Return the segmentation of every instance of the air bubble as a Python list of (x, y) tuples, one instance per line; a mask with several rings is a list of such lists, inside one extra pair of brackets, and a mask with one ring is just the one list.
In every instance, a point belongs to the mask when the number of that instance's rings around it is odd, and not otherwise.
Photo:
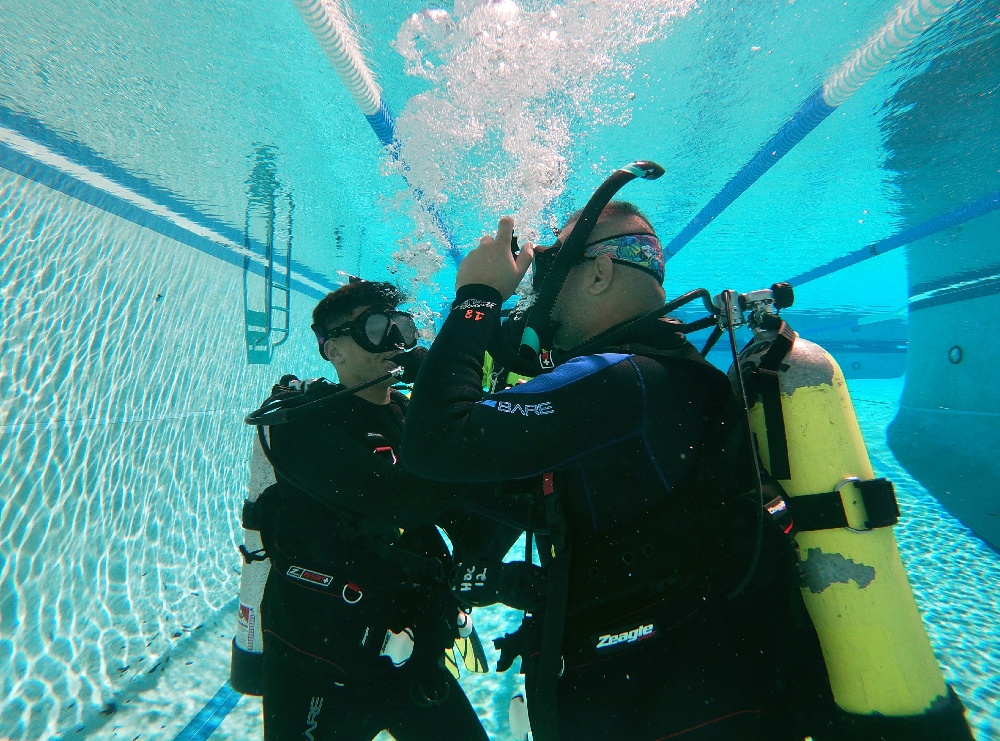
[[(396, 120), (400, 159), (410, 168), (406, 175), (411, 187), (422, 193), (425, 203), (440, 204), (449, 195), (454, 203), (442, 216), (461, 213), (461, 222), (475, 232), (505, 213), (514, 215), (520, 237), (537, 240), (537, 225), (548, 219), (553, 205), (565, 191), (575, 142), (604, 125), (628, 125), (634, 93), (623, 95), (619, 83), (633, 71), (639, 47), (662, 37), (672, 23), (696, 6), (693, 0), (601, 0), (571, 0), (554, 8), (527, 9), (510, 0), (478, 2), (458, 0), (451, 15), (443, 10), (426, 10), (410, 16), (401, 26), (393, 46), (402, 58), (405, 73), (428, 80), (430, 89), (412, 98)], [(441, 235), (433, 220), (411, 198), (407, 210), (416, 225), (409, 242), (416, 244)]]

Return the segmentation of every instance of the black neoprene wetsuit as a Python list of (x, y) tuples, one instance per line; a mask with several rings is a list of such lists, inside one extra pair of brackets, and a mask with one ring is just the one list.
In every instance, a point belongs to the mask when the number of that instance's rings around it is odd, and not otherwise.
[[(266, 739), (327, 739), (368, 741), (385, 728), (401, 741), (486, 739), (485, 732), (460, 686), (439, 664), (443, 652), (457, 637), (457, 607), (441, 577), (451, 563), (446, 547), (431, 520), (448, 506), (457, 487), (419, 479), (396, 462), (406, 399), (393, 391), (390, 405), (378, 405), (350, 394), (270, 430), (271, 455), (279, 484), (259, 499), (262, 540), (272, 565), (260, 611), (264, 636), (264, 721)], [(413, 655), (399, 668), (379, 653), (388, 631), (413, 637)]]
[[(736, 601), (725, 597), (746, 570), (754, 522), (734, 502), (730, 476), (722, 462), (735, 402), (727, 376), (704, 361), (669, 321), (661, 321), (606, 352), (571, 359), (547, 374), (497, 394), (482, 395), (482, 362), (490, 337), (499, 325), (500, 294), (485, 285), (461, 288), (450, 313), (419, 373), (403, 434), (402, 459), (413, 472), (443, 481), (466, 482), (535, 477), (552, 472), (571, 540), (565, 629), (561, 649), (566, 668), (557, 684), (559, 730), (562, 741), (653, 741), (657, 739), (802, 739), (797, 717), (806, 711), (784, 690), (790, 679), (828, 709), (829, 691), (814, 632), (799, 620), (796, 589), (780, 547), (767, 538), (758, 580)], [(531, 702), (537, 694), (530, 647), (522, 654), (533, 726), (538, 710)], [(783, 657), (792, 652), (796, 667)]]

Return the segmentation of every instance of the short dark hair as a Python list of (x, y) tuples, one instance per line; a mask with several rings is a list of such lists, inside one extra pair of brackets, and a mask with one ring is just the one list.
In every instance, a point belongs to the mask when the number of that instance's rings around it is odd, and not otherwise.
[(314, 324), (328, 331), (335, 328), (350, 316), (352, 312), (361, 307), (379, 307), (394, 309), (407, 298), (399, 288), (388, 282), (376, 282), (353, 279), (349, 283), (330, 293), (320, 301), (314, 309), (312, 316)]
[[(649, 218), (634, 204), (628, 201), (614, 200), (607, 204), (601, 213), (602, 217), (612, 216), (629, 217), (636, 217), (644, 221), (651, 231), (655, 233), (655, 230)], [(578, 220), (582, 214), (584, 209), (580, 209), (571, 214), (566, 221), (566, 225), (570, 222)]]

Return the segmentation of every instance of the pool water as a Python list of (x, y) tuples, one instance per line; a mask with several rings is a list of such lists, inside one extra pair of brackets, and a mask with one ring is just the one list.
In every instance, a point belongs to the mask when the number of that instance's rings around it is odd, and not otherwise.
[[(260, 701), (224, 695), (243, 540), (238, 519), (246, 489), (251, 432), (241, 421), (282, 374), (331, 375), (315, 352), (308, 316), (317, 299), (352, 275), (397, 282), (409, 291), (427, 340), (451, 298), (457, 258), (505, 214), (514, 214), (520, 236), (541, 241), (615, 168), (638, 158), (663, 164), (665, 177), (625, 188), (666, 239), (678, 234), (824, 82), (895, 15), (896, 2), (785, 0), (735, 4), (678, 0), (457, 1), (448, 4), (337, 2), (395, 120), (396, 145), (384, 148), (291, 1), (81, 0), (69, 8), (33, 0), (0, 0), (0, 688), (0, 738), (258, 738)], [(894, 480), (904, 515), (895, 534), (934, 648), (948, 679), (965, 701), (980, 740), (1000, 738), (999, 502), (994, 492), (1000, 394), (993, 380), (998, 349), (985, 330), (999, 308), (1000, 148), (1000, 8), (986, 0), (962, 0), (895, 57), (692, 239), (667, 265), (666, 292), (761, 289), (860, 250), (871, 258), (799, 286), (787, 319), (802, 335), (826, 346), (844, 367), (875, 472)], [(492, 736), (505, 739), (507, 704), (520, 679), (510, 673), (463, 678)], [(493, 609), (477, 615), (484, 642), (510, 628), (513, 613)], [(935, 227), (889, 251), (887, 239), (928, 223)], [(943, 224), (941, 218), (977, 201), (988, 205)]]

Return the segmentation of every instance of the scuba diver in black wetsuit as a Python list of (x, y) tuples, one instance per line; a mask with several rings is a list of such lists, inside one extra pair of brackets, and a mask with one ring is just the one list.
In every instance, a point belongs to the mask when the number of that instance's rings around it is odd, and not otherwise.
[[(537, 480), (537, 510), (548, 528), (537, 549), (545, 569), (522, 563), (516, 573), (488, 558), (457, 564), (452, 580), (455, 594), (471, 605), (499, 601), (526, 610), (521, 629), (500, 639), (500, 670), (521, 656), (534, 741), (774, 741), (883, 739), (880, 730), (854, 731), (839, 722), (820, 646), (799, 591), (796, 555), (784, 529), (765, 517), (746, 427), (748, 417), (726, 375), (702, 359), (666, 312), (662, 284), (664, 257), (649, 221), (630, 204), (608, 202), (625, 178), (656, 178), (663, 170), (652, 163), (636, 163), (612, 175), (583, 211), (571, 218), (549, 250), (512, 249), (513, 220), (502, 218), (495, 238), (485, 237), (459, 267), (454, 305), (418, 375), (403, 435), (402, 461), (417, 474), (443, 481), (478, 482), (516, 478)], [(971, 738), (954, 695), (928, 723), (899, 727), (887, 739)], [(500, 326), (500, 304), (512, 294), (534, 258), (537, 298), (528, 311)], [(487, 349), (504, 368), (534, 379), (487, 395), (482, 394), (483, 359)], [(510, 353), (506, 337), (520, 338), (522, 354)]]
[(248, 422), (270, 425), (270, 440), (261, 434), (278, 482), (260, 496), (254, 508), (264, 548), (271, 565), (260, 611), (263, 630), (263, 707), (265, 739), (327, 739), (367, 741), (387, 729), (400, 741), (485, 741), (486, 735), (475, 712), (456, 680), (443, 666), (443, 653), (459, 636), (459, 608), (442, 578), (451, 564), (447, 547), (432, 522), (449, 505), (457, 488), (420, 479), (397, 464), (396, 458), (407, 399), (391, 388), (398, 365), (409, 369), (419, 358), (413, 317), (396, 309), (402, 295), (391, 284), (355, 281), (323, 298), (312, 315), (321, 354), (337, 367), (339, 386), (317, 380), (298, 402), (280, 409), (282, 400), (296, 397), (288, 381)]
[[(482, 358), (497, 327), (501, 302), (512, 292), (531, 259), (530, 245), (513, 261), (510, 251), (512, 221), (502, 218), (496, 239), (486, 239), (460, 266), (456, 302), (421, 371), (404, 432), (402, 459), (419, 474), (456, 482), (542, 476), (543, 501), (558, 493), (566, 531), (548, 568), (549, 589), (557, 588), (556, 563), (565, 565), (563, 630), (553, 625), (551, 604), (536, 610), (501, 649), (522, 655), (530, 717), (536, 740), (651, 741), (658, 738), (767, 740), (802, 739), (779, 673), (771, 672), (777, 655), (796, 644), (787, 580), (756, 584), (753, 592), (731, 603), (726, 597), (743, 576), (727, 557), (741, 543), (731, 541), (725, 470), (714, 471), (728, 436), (719, 424), (734, 399), (727, 376), (704, 361), (670, 320), (654, 321), (582, 356), (568, 358), (549, 373), (483, 399), (481, 389)], [(554, 306), (555, 348), (573, 348), (607, 329), (663, 306), (663, 257), (649, 222), (632, 206), (615, 202), (603, 210), (590, 236), (585, 260), (573, 266)], [(558, 633), (554, 670), (544, 667), (546, 631)], [(546, 710), (554, 705), (558, 710), (556, 736)], [(565, 241), (576, 225), (572, 220), (559, 235)], [(760, 601), (779, 607), (754, 614)], [(558, 675), (557, 687), (545, 686)], [(815, 671), (823, 679), (821, 659)]]

